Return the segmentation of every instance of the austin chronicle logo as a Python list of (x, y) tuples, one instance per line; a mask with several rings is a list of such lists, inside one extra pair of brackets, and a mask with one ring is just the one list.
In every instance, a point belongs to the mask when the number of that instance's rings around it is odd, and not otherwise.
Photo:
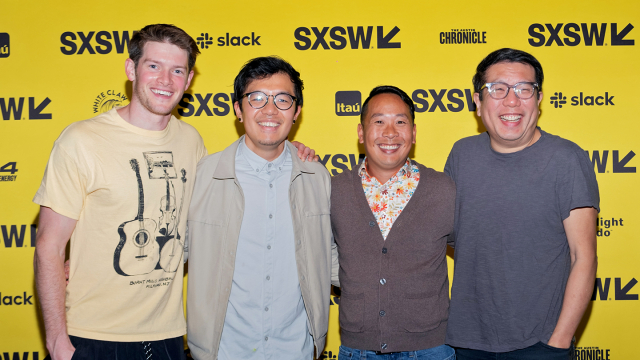
[(117, 92), (114, 90), (108, 90), (97, 95), (94, 101), (93, 106), (93, 114), (106, 112), (116, 107), (123, 106), (125, 101), (129, 100), (124, 92)]
[(361, 95), (360, 91), (338, 91), (335, 95), (335, 99), (336, 107), (335, 111), (337, 116), (356, 116), (360, 114), (361, 110)]
[(0, 33), (0, 58), (4, 58), (9, 57), (10, 53), (10, 38), (8, 33)]
[(566, 103), (566, 96), (564, 96), (563, 97), (562, 92), (557, 92), (553, 94), (555, 95), (550, 97), (551, 103), (552, 104), (553, 104), (555, 108), (562, 108)]

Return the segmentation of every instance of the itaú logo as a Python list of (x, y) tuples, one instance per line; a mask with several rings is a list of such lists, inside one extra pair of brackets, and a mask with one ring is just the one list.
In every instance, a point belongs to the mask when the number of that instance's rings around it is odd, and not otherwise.
[(335, 93), (335, 112), (337, 116), (356, 116), (360, 114), (361, 110), (361, 95), (360, 91), (339, 91)]

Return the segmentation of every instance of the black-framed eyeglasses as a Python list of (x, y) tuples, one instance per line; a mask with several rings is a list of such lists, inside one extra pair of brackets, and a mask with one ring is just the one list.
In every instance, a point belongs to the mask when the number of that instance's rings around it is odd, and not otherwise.
[(494, 99), (498, 100), (506, 98), (508, 96), (509, 90), (513, 88), (516, 96), (520, 99), (526, 100), (532, 98), (535, 93), (536, 89), (540, 89), (539, 88), (538, 84), (534, 82), (520, 82), (514, 85), (510, 85), (505, 83), (499, 82), (492, 83), (486, 83), (480, 90), (487, 88), (489, 95)]
[(274, 95), (268, 95), (260, 91), (256, 91), (244, 94), (241, 99), (247, 97), (250, 106), (255, 109), (260, 109), (267, 105), (269, 97), (273, 97), (273, 102), (276, 107), (280, 110), (286, 110), (290, 109), (295, 101), (297, 101), (297, 98), (289, 94), (285, 93), (281, 93)]

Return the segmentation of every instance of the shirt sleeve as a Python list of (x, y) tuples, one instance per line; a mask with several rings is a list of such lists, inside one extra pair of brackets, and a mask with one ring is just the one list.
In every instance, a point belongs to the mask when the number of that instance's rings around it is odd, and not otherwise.
[(33, 200), (36, 204), (47, 207), (62, 215), (73, 219), (78, 220), (84, 204), (86, 193), (86, 179), (80, 172), (78, 161), (70, 156), (62, 147), (57, 140), (50, 155), (41, 184)]
[(593, 165), (584, 151), (576, 146), (571, 155), (567, 160), (568, 163), (560, 166), (557, 185), (557, 196), (559, 200), (560, 212), (563, 220), (569, 217), (571, 210), (584, 207), (592, 207), (599, 211), (599, 190)]

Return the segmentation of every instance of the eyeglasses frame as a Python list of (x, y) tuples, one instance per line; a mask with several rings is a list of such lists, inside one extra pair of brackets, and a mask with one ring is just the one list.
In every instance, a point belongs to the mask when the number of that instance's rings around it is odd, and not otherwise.
[[(508, 84), (503, 82), (499, 82), (485, 83), (480, 90), (481, 91), (486, 88), (488, 91), (490, 97), (495, 100), (500, 100), (504, 99), (508, 96), (510, 89), (514, 88), (514, 93), (518, 99), (525, 100), (531, 99), (535, 95), (535, 91), (540, 91), (538, 83), (534, 82), (528, 82), (519, 82), (513, 85)], [(515, 88), (517, 86), (521, 84), (531, 84), (534, 88), (534, 93), (531, 97), (527, 98), (521, 98)], [(489, 88), (495, 84), (502, 84), (507, 86), (507, 91), (504, 97), (496, 99), (491, 94)]]
[[(252, 92), (246, 93), (240, 98), (241, 102), (243, 98), (247, 97), (247, 98), (252, 94), (256, 93), (260, 93), (264, 94), (267, 98), (267, 100), (263, 106), (257, 108), (253, 106), (249, 100), (248, 98), (248, 102), (249, 104), (252, 108), (257, 109), (261, 109), (265, 107), (268, 103), (269, 101), (269, 97), (273, 97), (273, 103), (276, 108), (282, 111), (290, 110), (293, 106), (293, 102), (297, 102), (297, 97), (294, 96), (285, 92), (280, 93), (273, 95), (268, 95), (262, 91), (257, 90)], [(284, 94), (289, 96), (294, 100), (288, 108), (284, 109), (279, 108), (277, 104), (275, 102), (275, 97), (281, 95)]]

